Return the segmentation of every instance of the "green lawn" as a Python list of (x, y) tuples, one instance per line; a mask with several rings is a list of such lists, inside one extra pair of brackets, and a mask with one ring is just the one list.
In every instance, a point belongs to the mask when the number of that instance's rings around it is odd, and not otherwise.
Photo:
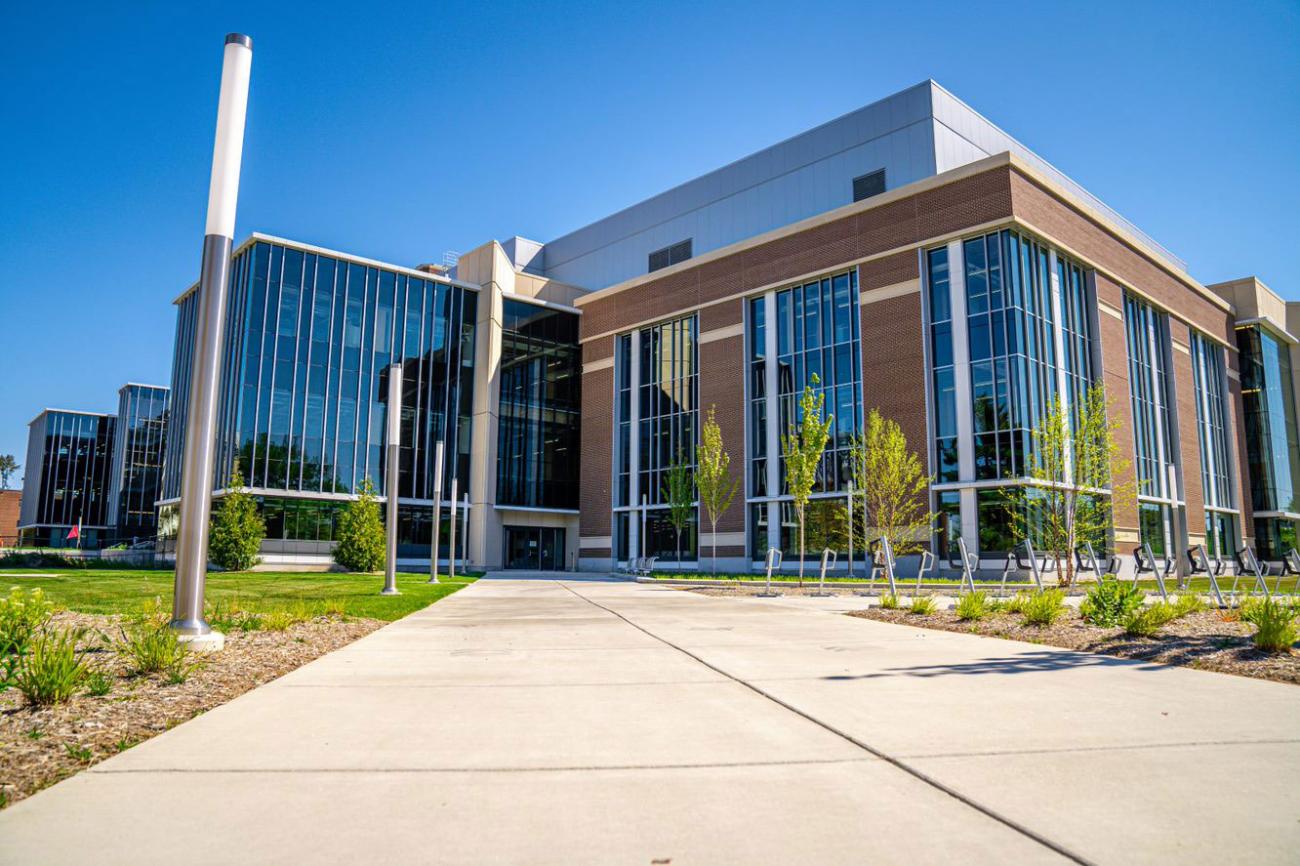
[[(207, 602), (233, 605), (253, 613), (268, 613), (279, 610), (323, 610), (327, 604), (351, 616), (393, 621), (424, 607), (473, 582), (474, 578), (457, 575), (456, 581), (429, 585), (426, 574), (398, 574), (397, 580), (400, 596), (380, 596), (383, 583), (382, 575), (310, 572), (215, 572), (208, 575), (206, 591)], [(32, 569), (0, 569), (0, 593), (6, 594), (12, 585), (28, 589), (41, 588), (55, 605), (87, 613), (133, 613), (154, 599), (160, 599), (164, 608), (170, 609), (174, 580), (172, 571), (111, 569)]]

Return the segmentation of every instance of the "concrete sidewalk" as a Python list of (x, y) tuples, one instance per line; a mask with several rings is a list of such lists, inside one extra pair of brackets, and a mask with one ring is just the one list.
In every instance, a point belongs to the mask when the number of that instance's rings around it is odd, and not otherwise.
[(482, 580), (455, 595), (0, 813), (0, 862), (17, 863), (650, 863), (1179, 862), (1294, 863), (1300, 847), (1300, 688), (962, 635), (906, 628), (782, 604), (720, 599), (632, 583)]

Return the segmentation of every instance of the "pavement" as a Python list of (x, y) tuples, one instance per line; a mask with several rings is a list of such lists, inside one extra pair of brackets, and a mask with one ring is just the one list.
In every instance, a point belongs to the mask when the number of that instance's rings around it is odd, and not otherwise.
[(0, 812), (0, 862), (30, 864), (385, 863), (692, 864), (1034, 863), (1295, 863), (1300, 854), (1300, 691), (1294, 686), (846, 617), (797, 600), (721, 599), (626, 581), (486, 580)]

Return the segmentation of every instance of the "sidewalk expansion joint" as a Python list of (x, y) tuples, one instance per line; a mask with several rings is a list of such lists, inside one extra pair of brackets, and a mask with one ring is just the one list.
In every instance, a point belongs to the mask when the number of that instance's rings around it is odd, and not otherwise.
[(633, 771), (660, 771), (829, 765), (855, 764), (873, 762), (875, 758), (862, 757), (854, 758), (802, 759), (743, 762), (705, 762), (693, 763), (516, 767), (438, 767), (416, 768), (399, 767), (305, 768), (183, 768), (179, 767), (159, 768), (91, 768), (86, 775), (143, 775), (180, 774), (211, 775), (234, 774), (243, 775), (270, 774), (274, 775), (315, 774), (495, 774)]
[(805, 719), (965, 805), (1071, 861), (1086, 866), (1092, 866), (1092, 861), (996, 810), (977, 801), (902, 760), (879, 749), (789, 703), (749, 681), (734, 675), (683, 647), (638, 624), (617, 611), (589, 598), (563, 582), (556, 580), (559, 585), (578, 598), (606, 612), (641, 632), (689, 657), (704, 666), (728, 678), (785, 709)]

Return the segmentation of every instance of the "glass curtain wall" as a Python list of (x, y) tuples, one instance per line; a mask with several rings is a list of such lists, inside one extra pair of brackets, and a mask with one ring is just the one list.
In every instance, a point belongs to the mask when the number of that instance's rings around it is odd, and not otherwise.
[[(108, 522), (108, 499), (116, 418), (110, 415), (55, 411), (47, 411), (39, 428), (34, 426), (30, 435), (39, 437), (40, 465), (24, 467), (27, 474), (39, 473), (40, 485), (34, 514), (22, 509), (33, 517), (21, 534), (24, 543), (58, 547), (66, 546), (93, 549), (103, 545)], [(67, 540), (67, 531), (80, 523), (82, 527), (80, 540)]]
[(160, 496), (169, 391), (165, 388), (131, 384), (121, 389), (114, 442), (110, 500), (111, 523), (117, 540), (129, 543), (152, 537), (156, 531), (156, 504)]
[(614, 520), (615, 548), (620, 559), (640, 556), (642, 551), (630, 542), (639, 535), (644, 515), (644, 551), (646, 556), (658, 556), (661, 562), (679, 562), (692, 562), (697, 561), (698, 533), (698, 507), (692, 513), (689, 525), (679, 535), (669, 519), (667, 484), (669, 468), (681, 462), (693, 473), (698, 434), (698, 318), (694, 315), (644, 328), (618, 338), (616, 353), (615, 465), (617, 477)]
[[(403, 366), (399, 492), (404, 501), (400, 543), (427, 547), (432, 511), (434, 445), (445, 441), (444, 499), (450, 499), (450, 479), (459, 478), (462, 492), (469, 483), (476, 292), (440, 280), (261, 239), (244, 247), (233, 259), (217, 437), (216, 489), (224, 488), (236, 463), (247, 485), (263, 496), (270, 529), (276, 526), (272, 491), (286, 491), (281, 513), (298, 511), (304, 498), (347, 500), (368, 479), (382, 495), (386, 470), (387, 367), (395, 361)], [(193, 292), (179, 301), (177, 350), (173, 371), (173, 394), (188, 394), (196, 297)], [(281, 540), (323, 540), (323, 518), (285, 522)], [(164, 480), (164, 497), (179, 495), (179, 435), (171, 437)], [(178, 398), (175, 416), (184, 422), (184, 399)], [(319, 505), (318, 512), (332, 514), (332, 506)]]
[[(956, 274), (948, 247), (928, 250), (925, 261), (933, 409), (932, 428), (938, 508), (946, 516), (937, 533), (941, 555), (948, 555), (960, 528), (958, 490), (974, 486), (979, 549), (989, 554), (1005, 551), (1015, 543), (1001, 488), (1022, 483), (1033, 465), (1034, 429), (1061, 396), (1072, 414), (1096, 378), (1087, 272), (1082, 266), (1033, 238), (1011, 229), (962, 240), (960, 266)], [(969, 393), (958, 387), (956, 368), (961, 362), (969, 362)], [(971, 442), (962, 443), (958, 434), (960, 416), (969, 411)], [(964, 478), (961, 467), (963, 444), (970, 449), (970, 469)], [(965, 346), (955, 345), (962, 330), (965, 334)], [(959, 291), (953, 292), (953, 279), (960, 279)]]
[(1233, 557), (1237, 550), (1237, 524), (1238, 514), (1232, 483), (1226, 407), (1227, 388), (1223, 347), (1193, 329), (1190, 340), (1200, 453), (1206, 524), (1206, 551), (1211, 556)]
[(1169, 555), (1173, 548), (1172, 509), (1181, 504), (1175, 476), (1176, 448), (1172, 407), (1173, 384), (1170, 370), (1169, 327), (1168, 316), (1131, 294), (1125, 293), (1125, 318), (1135, 450), (1135, 466), (1138, 485), (1139, 528), (1142, 542), (1149, 545), (1155, 556)]
[(578, 508), (580, 389), (581, 369), (577, 314), (515, 300), (505, 300), (503, 310), (503, 329), (500, 377), (497, 504), (539, 508), (572, 509)]
[(747, 493), (749, 501), (751, 558), (761, 562), (769, 546), (779, 546), (788, 561), (798, 558), (798, 522), (786, 481), (786, 468), (781, 445), (782, 437), (802, 421), (801, 398), (806, 385), (823, 397), (823, 414), (835, 416), (805, 518), (806, 557), (817, 560), (826, 546), (847, 553), (847, 488), (852, 476), (851, 446), (863, 428), (859, 291), (857, 270), (851, 270), (775, 291), (749, 301), (747, 317), (749, 373), (747, 385), (749, 408)]
[(1297, 545), (1296, 519), (1300, 516), (1300, 443), (1297, 438), (1296, 415), (1291, 367), (1291, 346), (1258, 323), (1237, 329), (1247, 451), (1255, 519), (1255, 533), (1260, 557), (1276, 561)]

